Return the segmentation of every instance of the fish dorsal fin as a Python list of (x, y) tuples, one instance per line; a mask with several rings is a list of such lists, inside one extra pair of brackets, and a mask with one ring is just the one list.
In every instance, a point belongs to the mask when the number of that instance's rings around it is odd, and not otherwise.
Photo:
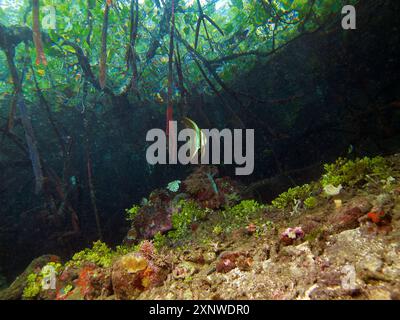
[(182, 120), (182, 121), (186, 127), (191, 129), (194, 130), (195, 134), (195, 141), (192, 142), (194, 146), (195, 151), (191, 158), (193, 158), (198, 153), (199, 149), (202, 156), (203, 155), (205, 147), (207, 143), (207, 138), (205, 135), (195, 122), (189, 118), (185, 117)]

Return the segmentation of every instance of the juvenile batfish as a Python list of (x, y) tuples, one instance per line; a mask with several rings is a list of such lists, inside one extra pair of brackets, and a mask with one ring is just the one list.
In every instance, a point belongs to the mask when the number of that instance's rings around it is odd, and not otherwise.
[(194, 121), (186, 117), (182, 119), (182, 120), (186, 127), (193, 130), (195, 133), (195, 137), (191, 142), (191, 150), (195, 150), (191, 158), (192, 159), (196, 156), (199, 150), (200, 150), (200, 155), (202, 156), (204, 152), (207, 142), (207, 138), (200, 128), (197, 125)]

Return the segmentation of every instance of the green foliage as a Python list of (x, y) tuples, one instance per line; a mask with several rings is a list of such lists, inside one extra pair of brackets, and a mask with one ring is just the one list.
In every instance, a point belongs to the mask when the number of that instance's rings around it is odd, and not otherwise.
[[(223, 32), (208, 24), (207, 32), (201, 27), (197, 52), (210, 60), (240, 52), (256, 50), (261, 52), (271, 50), (274, 44), (280, 46), (302, 33), (316, 28), (335, 13), (339, 13), (344, 1), (328, 0), (313, 2), (313, 15), (309, 15), (311, 2), (306, 0), (289, 0), (263, 1), (245, 0), (233, 0), (231, 1), (201, 1), (204, 12)], [(55, 45), (45, 45), (45, 52), (49, 64), (46, 70), (38, 66), (33, 66), (39, 76), (38, 81), (41, 88), (51, 88), (51, 81), (56, 81), (58, 90), (53, 108), (57, 111), (68, 106), (73, 106), (77, 103), (82, 86), (82, 68), (76, 65), (75, 49), (70, 46), (63, 45), (63, 39), (71, 41), (80, 46), (93, 61), (99, 61), (101, 41), (101, 30), (104, 12), (104, 2), (89, 0), (90, 6), (86, 0), (65, 1), (61, 0), (42, 0), (42, 18), (48, 13), (43, 7), (48, 6), (55, 6), (57, 11), (56, 18), (57, 30), (43, 30), (50, 38)], [(155, 36), (159, 34), (164, 8), (158, 9), (153, 1), (147, 0), (139, 2), (139, 19), (138, 38), (136, 42), (136, 52), (138, 61), (145, 62), (139, 71), (145, 81), (139, 82), (139, 89), (143, 96), (154, 96), (165, 89), (168, 67), (168, 37), (160, 36), (160, 46), (153, 61), (147, 61), (146, 56)], [(126, 77), (121, 71), (125, 66), (126, 46), (129, 42), (130, 4), (123, 0), (117, 10), (111, 10), (109, 17), (109, 35), (113, 36), (108, 38), (109, 73), (110, 85), (117, 91), (126, 84)], [(196, 29), (189, 26), (195, 26), (198, 19), (197, 1), (181, 1), (177, 4), (176, 17), (176, 28), (180, 35), (193, 46), (196, 36)], [(27, 1), (15, 0), (19, 3), (6, 8), (0, 5), (0, 23), (7, 25), (24, 25), (24, 17), (28, 26), (32, 26), (32, 16), (27, 8)], [(217, 69), (218, 74), (225, 82), (236, 78), (238, 66), (243, 69), (253, 67), (258, 60), (249, 54), (245, 64), (239, 59), (226, 62)], [(209, 90), (192, 58), (186, 62), (185, 75), (189, 82), (200, 87), (202, 91)], [(89, 16), (89, 9), (93, 24), (92, 34), (89, 44), (86, 39), (88, 32), (88, 23), (81, 18)], [(35, 85), (30, 70), (25, 85), (32, 89)], [(29, 45), (27, 54), (34, 58), (35, 46)], [(70, 99), (61, 99), (64, 91), (73, 92)], [(17, 48), (17, 57), (25, 53), (25, 47), (21, 46)], [(10, 87), (0, 87), (0, 98), (4, 91), (10, 92)], [(282, 17), (286, 23), (276, 24), (276, 17)], [(0, 66), (6, 65), (4, 57), (0, 55)], [(187, 49), (182, 46), (182, 56), (188, 56)], [(26, 92), (32, 96), (35, 92), (27, 88)], [(65, 65), (74, 65), (71, 69), (66, 69)], [(98, 71), (97, 66), (93, 66), (94, 74)], [(349, 0), (349, 4), (356, 2)], [(68, 100), (67, 105), (63, 103)]]
[(380, 181), (381, 180), (386, 180), (390, 175), (390, 169), (383, 157), (379, 157), (371, 158), (365, 157), (361, 159), (351, 160), (340, 158), (334, 163), (324, 165), (325, 173), (321, 180), (322, 186), (331, 185), (335, 186), (342, 185), (352, 186), (364, 183), (370, 178)]
[(167, 241), (167, 240), (166, 236), (161, 234), (161, 232), (157, 232), (153, 238), (153, 243), (155, 248), (158, 249), (159, 249), (166, 245)]
[(263, 211), (267, 207), (254, 200), (243, 200), (236, 205), (221, 212), (223, 218), (222, 222), (214, 227), (213, 232), (214, 234), (218, 235), (224, 232), (230, 232), (235, 229), (246, 226), (249, 223), (251, 219), (256, 219), (257, 215)]
[(114, 256), (120, 256), (125, 255), (132, 251), (133, 250), (132, 248), (125, 245), (119, 245), (121, 246), (117, 246), (114, 253)]
[(23, 299), (33, 299), (38, 296), (41, 290), (41, 285), (39, 277), (36, 273), (32, 273), (28, 275), (27, 280), (22, 296)]
[(178, 204), (176, 212), (173, 213), (171, 218), (172, 220), (172, 225), (174, 230), (169, 232), (168, 235), (169, 238), (175, 240), (181, 239), (187, 234), (189, 226), (194, 222), (203, 219), (207, 215), (207, 211), (199, 207), (197, 203), (193, 201), (189, 201), (181, 200)]
[(42, 278), (46, 277), (50, 275), (50, 271), (53, 270), (54, 270), (57, 275), (61, 270), (62, 268), (62, 263), (50, 262), (44, 266), (41, 270), (40, 275)]
[(239, 202), (241, 199), (240, 195), (235, 192), (230, 193), (226, 194), (225, 195), (225, 199), (226, 207), (231, 207), (235, 204)]
[(73, 290), (74, 287), (70, 284), (66, 285), (63, 289), (63, 294), (65, 295), (69, 293), (69, 292)]
[(231, 208), (227, 210), (230, 217), (233, 217), (240, 220), (247, 219), (247, 218), (265, 208), (265, 206), (258, 203), (257, 201), (253, 200), (243, 200), (238, 204)]
[[(390, 168), (383, 157), (379, 157), (371, 158), (365, 157), (361, 159), (351, 160), (340, 158), (334, 163), (324, 165), (325, 173), (320, 180), (323, 187), (330, 185), (337, 187), (337, 186), (342, 185), (353, 186), (358, 184), (367, 182), (369, 180), (387, 182), (391, 172)], [(272, 205), (276, 208), (283, 209), (293, 208), (297, 201), (302, 201), (305, 207), (309, 209), (316, 207), (318, 203), (318, 199), (313, 195), (321, 185), (317, 183), (315, 184), (307, 184), (289, 189), (272, 201)]]
[(133, 221), (136, 217), (140, 209), (140, 206), (136, 205), (134, 205), (129, 209), (127, 209), (125, 210), (126, 214), (126, 219), (129, 221)]
[(79, 252), (74, 254), (72, 259), (66, 264), (72, 266), (80, 266), (88, 262), (96, 264), (97, 266), (106, 268), (111, 266), (115, 258), (126, 254), (132, 251), (133, 249), (126, 246), (117, 246), (115, 250), (113, 250), (104, 243), (99, 240), (99, 241), (93, 243), (93, 248), (87, 248)]
[(22, 298), (25, 299), (33, 299), (37, 297), (40, 293), (42, 289), (42, 280), (45, 278), (50, 276), (54, 270), (55, 275), (59, 274), (62, 269), (62, 264), (54, 262), (50, 262), (41, 269), (39, 273), (31, 273), (28, 275), (26, 283), (23, 291)]
[(307, 198), (309, 204), (312, 204), (314, 200), (310, 199), (313, 188), (310, 184), (306, 184), (302, 186), (297, 186), (293, 188), (290, 188), (285, 192), (281, 194), (275, 199), (272, 201), (272, 205), (276, 208), (281, 209), (292, 208), (295, 203), (296, 199), (304, 202)]
[(268, 220), (266, 222), (265, 219), (259, 219), (259, 220), (255, 222), (256, 228), (256, 232), (255, 230), (254, 236), (257, 238), (264, 236), (268, 230), (270, 230), (275, 227), (273, 222)]
[(219, 224), (217, 225), (213, 228), (213, 233), (217, 235), (219, 235), (224, 231), (223, 227)]
[(311, 209), (317, 206), (318, 202), (317, 198), (313, 196), (311, 196), (309, 197), (304, 200), (304, 204), (306, 208)]
[(104, 243), (100, 241), (96, 241), (98, 242), (94, 242), (92, 249), (87, 248), (75, 254), (72, 258), (67, 264), (68, 265), (80, 266), (83, 264), (88, 262), (93, 263), (101, 267), (105, 267), (106, 268), (111, 266), (113, 259), (116, 255), (116, 252), (114, 252)]

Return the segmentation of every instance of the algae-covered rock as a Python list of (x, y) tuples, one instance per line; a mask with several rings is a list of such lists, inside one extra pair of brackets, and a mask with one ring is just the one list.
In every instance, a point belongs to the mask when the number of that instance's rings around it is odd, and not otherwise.
[(194, 263), (186, 261), (183, 261), (183, 262), (177, 265), (174, 269), (172, 274), (175, 279), (188, 279), (192, 276), (199, 271), (199, 270), (198, 266)]
[(222, 273), (226, 273), (236, 268), (238, 268), (241, 270), (248, 270), (250, 267), (253, 261), (249, 254), (246, 252), (242, 252), (238, 251), (236, 252), (225, 252), (221, 254), (217, 263), (216, 267), (216, 271)]
[(60, 257), (53, 255), (44, 255), (39, 257), (32, 261), (22, 274), (6, 289), (0, 291), (0, 300), (17, 300), (21, 299), (29, 276), (34, 273), (39, 273), (42, 268), (46, 265), (51, 262), (60, 262)]
[(113, 292), (111, 282), (111, 268), (102, 268), (92, 263), (86, 263), (78, 267), (76, 266), (67, 266), (58, 278), (57, 293), (57, 300), (88, 300), (103, 299), (111, 296)]
[(112, 268), (112, 273), (111, 277), (114, 294), (117, 299), (135, 299), (144, 291), (161, 284), (165, 279), (168, 271), (159, 267), (156, 262), (140, 253), (131, 253), (121, 257), (115, 262)]

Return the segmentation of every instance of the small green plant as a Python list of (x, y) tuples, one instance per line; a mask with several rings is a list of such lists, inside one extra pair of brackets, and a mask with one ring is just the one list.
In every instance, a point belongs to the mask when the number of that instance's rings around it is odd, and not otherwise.
[(312, 196), (309, 197), (304, 200), (304, 204), (307, 209), (311, 209), (316, 207), (318, 203), (318, 201), (316, 197)]
[(199, 206), (196, 202), (192, 201), (181, 200), (178, 204), (175, 211), (172, 215), (171, 219), (174, 230), (168, 233), (168, 237), (171, 239), (176, 240), (184, 238), (187, 234), (190, 225), (195, 222), (205, 218), (207, 211), (199, 207)]
[[(256, 225), (256, 230), (255, 234), (254, 234), (256, 238), (259, 238), (265, 235), (267, 231), (272, 229), (274, 227), (274, 223), (273, 222), (268, 220), (269, 221), (260, 220)], [(261, 222), (265, 221), (264, 222), (264, 223)]]
[(222, 234), (223, 230), (224, 230), (222, 226), (219, 224), (217, 225), (213, 228), (213, 232), (215, 235), (219, 235)]
[(23, 299), (32, 299), (36, 298), (39, 294), (41, 290), (41, 279), (39, 279), (39, 277), (36, 273), (32, 273), (28, 275), (27, 280), (22, 296)]
[(72, 291), (74, 287), (70, 284), (66, 285), (63, 289), (63, 294), (65, 295)]
[(127, 209), (125, 210), (126, 214), (126, 219), (129, 221), (133, 221), (136, 217), (139, 211), (140, 207), (141, 206), (135, 205), (134, 205), (129, 209)]
[(125, 245), (120, 245), (118, 246), (117, 246), (115, 250), (115, 254), (113, 255), (118, 256), (120, 256), (125, 255), (134, 250), (130, 247)]
[(213, 233), (217, 235), (223, 232), (227, 232), (228, 233), (235, 229), (246, 226), (249, 222), (249, 220), (255, 217), (259, 213), (267, 207), (261, 204), (254, 200), (242, 200), (241, 202), (234, 206), (230, 208), (226, 208), (222, 213), (223, 218), (223, 222), (218, 225), (214, 227)]
[(229, 215), (239, 219), (239, 220), (243, 219), (247, 219), (247, 218), (265, 208), (265, 206), (261, 204), (254, 200), (243, 200), (238, 204), (229, 209), (227, 209)]
[(116, 253), (111, 250), (106, 244), (100, 241), (96, 241), (98, 242), (94, 242), (92, 249), (87, 248), (75, 254), (72, 258), (67, 264), (68, 265), (80, 266), (86, 262), (90, 262), (95, 264), (101, 267), (105, 267), (106, 268), (111, 266), (113, 258), (116, 256)]
[(282, 209), (292, 208), (295, 205), (296, 201), (304, 201), (307, 199), (311, 198), (311, 195), (313, 191), (313, 186), (309, 184), (306, 184), (302, 186), (297, 186), (293, 188), (290, 188), (285, 192), (281, 194), (275, 199), (272, 202), (272, 204), (275, 208)]
[(334, 163), (324, 165), (325, 173), (320, 181), (324, 187), (328, 185), (338, 186), (341, 185), (352, 186), (366, 182), (371, 178), (379, 181), (383, 180), (385, 181), (390, 177), (391, 171), (384, 158), (382, 157), (376, 157), (372, 158), (364, 157), (364, 158), (353, 160), (349, 160), (344, 158), (340, 158)]
[(165, 236), (166, 235), (162, 235), (161, 232), (157, 232), (154, 236), (153, 239), (153, 243), (155, 248), (158, 250), (164, 246), (166, 245), (167, 240)]
[(233, 192), (225, 195), (225, 207), (229, 208), (238, 203), (241, 199), (240, 195), (235, 192)]

